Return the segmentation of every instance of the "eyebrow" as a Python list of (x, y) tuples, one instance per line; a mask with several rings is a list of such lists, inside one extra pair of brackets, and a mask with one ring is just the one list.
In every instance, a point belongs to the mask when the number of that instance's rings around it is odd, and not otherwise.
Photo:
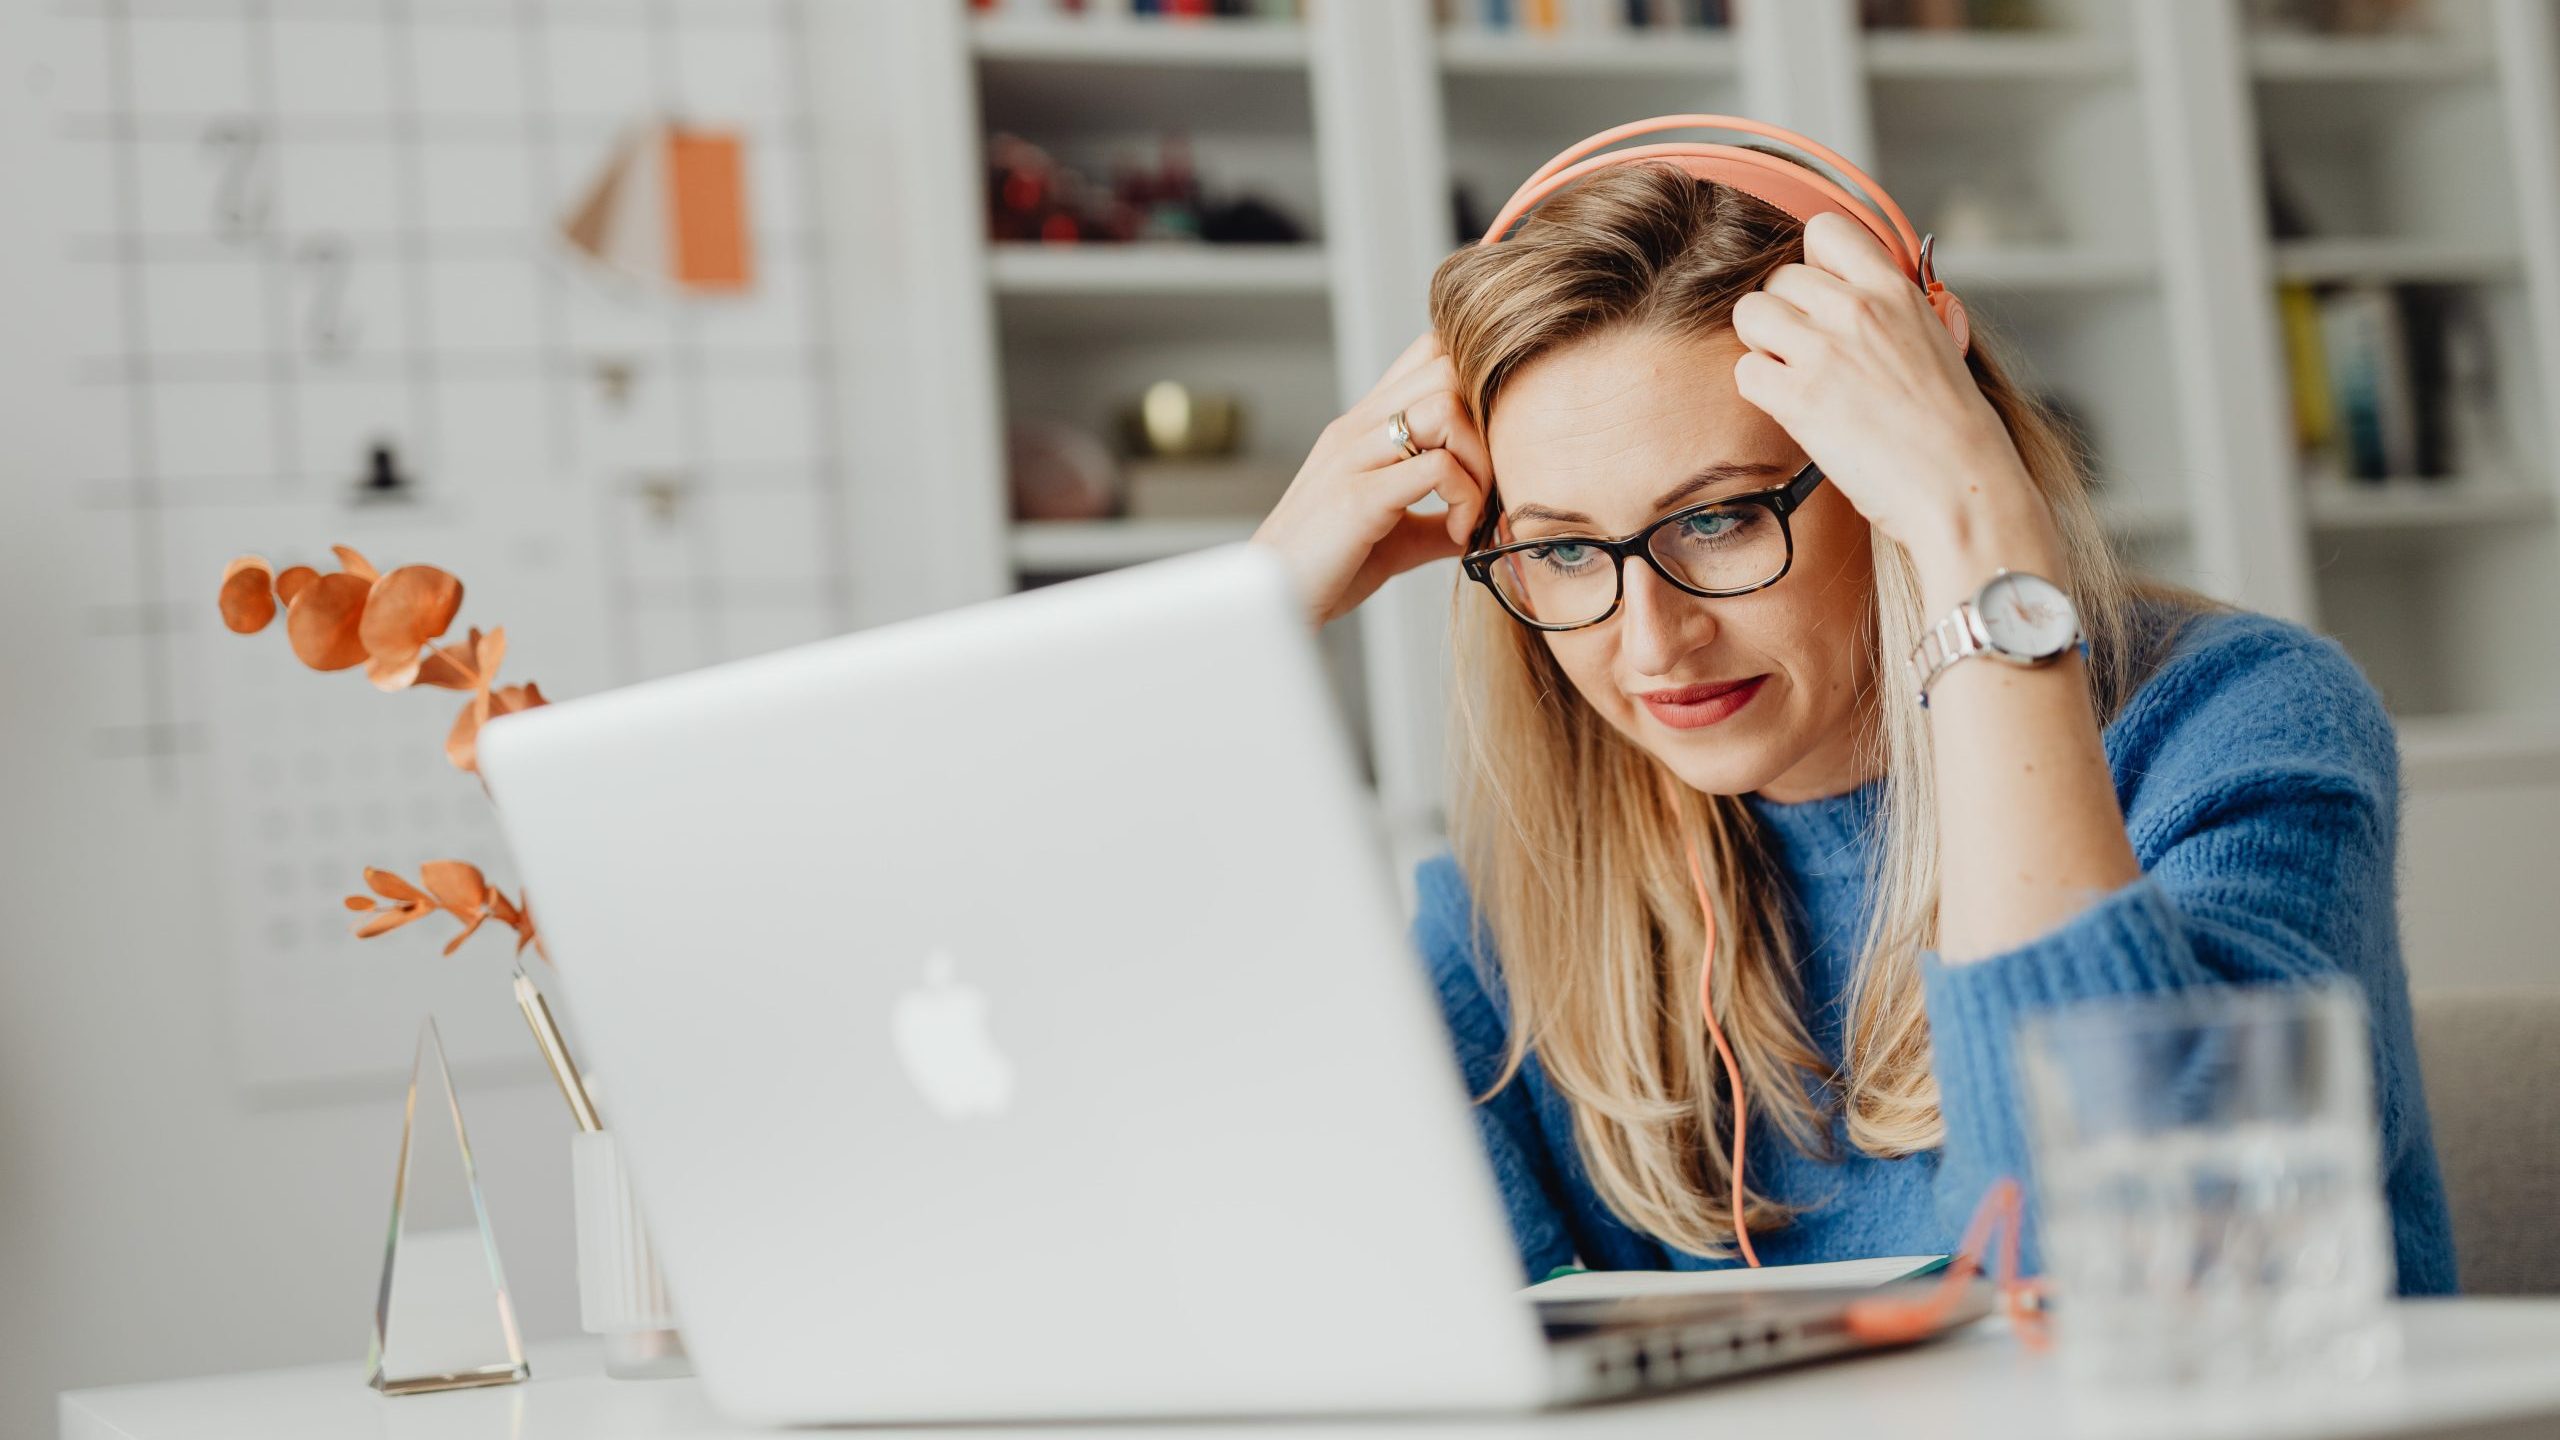
[[(1651, 507), (1655, 511), (1663, 510), (1703, 489), (1730, 481), (1781, 479), (1793, 472), (1785, 465), (1762, 463), (1720, 462), (1704, 467), (1656, 497)], [(1532, 503), (1511, 508), (1506, 518), (1514, 524), (1524, 520), (1537, 519), (1570, 524), (1592, 524), (1591, 517), (1582, 513)]]

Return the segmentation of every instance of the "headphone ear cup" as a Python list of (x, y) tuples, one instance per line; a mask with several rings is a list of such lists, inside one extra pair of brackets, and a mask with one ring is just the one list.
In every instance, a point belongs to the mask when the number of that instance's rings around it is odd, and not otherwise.
[(1969, 317), (1965, 305), (1958, 296), (1941, 286), (1934, 286), (1926, 297), (1933, 311), (1955, 340), (1960, 355), (1969, 353), (1970, 341)]

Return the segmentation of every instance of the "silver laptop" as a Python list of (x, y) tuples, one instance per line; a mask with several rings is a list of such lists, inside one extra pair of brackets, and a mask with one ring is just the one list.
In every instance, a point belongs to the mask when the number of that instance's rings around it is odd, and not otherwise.
[(1539, 1307), (1522, 1297), (1516, 1252), (1315, 646), (1274, 556), (1242, 543), (528, 712), (489, 726), (480, 760), (543, 927), (578, 1037), (630, 1163), (697, 1369), (712, 1401), (743, 1420), (814, 1422), (1529, 1408), (1697, 1381), (1858, 1347), (1840, 1322), (1848, 1291)]

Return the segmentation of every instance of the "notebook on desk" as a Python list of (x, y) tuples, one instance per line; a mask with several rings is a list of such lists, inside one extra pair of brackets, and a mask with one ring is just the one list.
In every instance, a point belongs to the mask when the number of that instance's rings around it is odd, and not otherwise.
[(1938, 1255), (1881, 1257), (1790, 1265), (1693, 1270), (1568, 1271), (1523, 1288), (1522, 1295), (1542, 1303), (1563, 1300), (1604, 1300), (1646, 1296), (1694, 1296), (1880, 1285), (1930, 1275), (1945, 1268), (1951, 1257)]

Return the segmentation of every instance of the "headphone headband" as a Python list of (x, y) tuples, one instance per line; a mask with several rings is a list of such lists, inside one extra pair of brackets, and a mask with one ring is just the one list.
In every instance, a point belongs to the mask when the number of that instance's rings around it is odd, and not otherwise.
[[(1531, 209), (1561, 189), (1602, 167), (1662, 159), (1703, 180), (1736, 188), (1805, 222), (1823, 212), (1846, 214), (1876, 236), (1907, 276), (1913, 279), (1962, 352), (1969, 348), (1969, 326), (1962, 302), (1934, 276), (1933, 238), (1917, 234), (1902, 210), (1873, 179), (1836, 152), (1796, 132), (1743, 117), (1708, 114), (1674, 114), (1622, 124), (1577, 142), (1544, 164), (1523, 183), (1498, 214), (1479, 244), (1497, 244)], [(1806, 161), (1733, 145), (1704, 142), (1664, 142), (1597, 154), (1621, 140), (1666, 130), (1695, 128), (1732, 130), (1773, 140), (1827, 163), (1861, 193), (1856, 195)]]

